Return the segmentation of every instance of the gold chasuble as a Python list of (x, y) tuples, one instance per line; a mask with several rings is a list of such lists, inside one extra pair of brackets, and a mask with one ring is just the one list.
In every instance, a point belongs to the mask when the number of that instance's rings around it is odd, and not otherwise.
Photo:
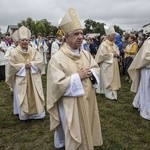
[(65, 150), (94, 150), (93, 146), (98, 146), (102, 145), (102, 140), (100, 120), (99, 115), (96, 96), (95, 94), (95, 90), (93, 87), (90, 79), (86, 78), (81, 81), (84, 89), (85, 94), (79, 97), (75, 97), (63, 96), (63, 95), (67, 88), (70, 82), (71, 76), (72, 75), (78, 72), (78, 70), (82, 68), (84, 69), (89, 68), (94, 70), (99, 75), (99, 68), (97, 64), (91, 55), (86, 51), (80, 51), (80, 55), (75, 55), (69, 48), (65, 43), (60, 49), (51, 59), (48, 66), (47, 91), (47, 109), (50, 114), (50, 129), (55, 130), (61, 122), (60, 121), (60, 117), (58, 107), (58, 101), (62, 100), (66, 120), (65, 120), (65, 132), (64, 130), (65, 138)]
[(114, 43), (106, 39), (100, 46), (98, 50), (95, 58), (96, 62), (100, 65), (101, 71), (101, 76), (103, 85), (100, 86), (104, 86), (105, 89), (110, 90), (115, 90), (113, 91), (119, 90), (119, 89), (121, 86), (120, 79), (120, 75), (119, 71), (118, 62), (117, 58), (113, 56), (114, 52), (118, 53), (118, 51)]
[[(15, 86), (16, 86), (17, 92), (17, 97), (18, 104), (20, 109), (26, 116), (36, 114), (40, 114), (45, 111), (44, 110), (45, 102), (43, 92), (41, 77), (41, 73), (40, 72), (42, 64), (42, 59), (39, 53), (40, 52), (38, 52), (30, 47), (29, 46), (27, 52), (23, 51), (21, 47), (19, 46), (12, 50), (11, 52), (9, 60), (8, 75), (6, 82), (9, 86), (13, 88)], [(18, 76), (16, 75), (17, 73), (27, 62), (33, 62), (33, 63), (39, 70), (37, 73), (31, 74), (31, 69), (25, 69), (26, 71), (24, 72), (26, 72), (25, 76)]]

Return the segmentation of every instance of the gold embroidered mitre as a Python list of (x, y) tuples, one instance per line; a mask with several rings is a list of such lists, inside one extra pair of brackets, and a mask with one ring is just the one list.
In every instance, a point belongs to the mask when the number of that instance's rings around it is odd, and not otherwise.
[(56, 35), (61, 36), (63, 36), (63, 34), (62, 30), (58, 29), (58, 32), (57, 30)]
[(30, 39), (31, 35), (31, 34), (30, 30), (26, 27), (25, 26), (21, 26), (18, 30), (18, 35), (20, 40), (23, 39)]
[(59, 27), (60, 25), (60, 27), (64, 34), (66, 34), (78, 29), (82, 29), (81, 24), (79, 20), (79, 18), (76, 11), (74, 10), (76, 9), (70, 8), (61, 21)]
[(104, 27), (106, 35), (116, 34), (114, 27), (115, 26), (110, 26), (104, 25)]
[(12, 35), (12, 40), (15, 41), (19, 41), (18, 32), (18, 30), (16, 30)]

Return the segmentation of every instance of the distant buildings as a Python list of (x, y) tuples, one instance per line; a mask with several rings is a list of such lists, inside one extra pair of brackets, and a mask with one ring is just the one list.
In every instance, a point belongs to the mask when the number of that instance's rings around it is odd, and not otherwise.
[(7, 30), (7, 34), (10, 34), (10, 36), (19, 28), (18, 25), (8, 25)]

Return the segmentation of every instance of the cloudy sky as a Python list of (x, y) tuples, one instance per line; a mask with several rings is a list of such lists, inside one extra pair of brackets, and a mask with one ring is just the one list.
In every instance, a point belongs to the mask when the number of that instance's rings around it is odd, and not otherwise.
[(14, 25), (23, 20), (29, 17), (33, 19), (33, 20), (37, 20), (46, 19), (54, 25), (57, 26), (58, 24), (58, 20), (63, 17), (63, 16), (69, 7), (72, 7), (76, 9), (78, 13), (82, 23), (83, 25), (84, 20), (89, 19), (105, 23), (109, 25), (114, 25), (112, 24), (119, 25), (122, 29), (127, 30), (134, 30), (141, 29), (143, 25), (150, 23), (150, 0), (1, 0), (0, 5), (0, 29), (2, 29), (2, 32), (6, 32), (8, 24), (9, 25)]

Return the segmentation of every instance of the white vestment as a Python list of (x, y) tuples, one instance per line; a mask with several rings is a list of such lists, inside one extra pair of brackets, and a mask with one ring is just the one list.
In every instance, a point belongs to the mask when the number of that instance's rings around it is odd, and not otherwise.
[[(97, 106), (95, 91), (94, 87), (99, 83), (99, 68), (91, 55), (86, 51), (73, 50), (69, 48), (69, 46), (65, 43), (60, 49), (51, 59), (48, 66), (47, 95), (47, 109), (50, 114), (50, 129), (55, 130), (54, 143), (55, 147), (59, 148), (65, 145), (65, 150), (93, 150), (95, 146), (99, 146), (103, 144), (101, 132), (100, 121)], [(87, 68), (91, 69), (92, 73), (96, 80), (96, 82), (91, 82), (90, 78), (86, 78), (81, 81), (77, 71), (82, 68)]]
[(148, 120), (150, 120), (150, 38), (148, 38), (144, 43), (136, 55), (128, 70), (128, 72), (132, 80), (131, 91), (135, 93), (136, 93), (133, 103), (133, 107), (138, 108), (139, 112), (140, 110), (140, 115), (144, 118)]
[(6, 60), (5, 53), (7, 49), (7, 47), (5, 43), (6, 42), (1, 41), (0, 44), (0, 48), (4, 50), (4, 52), (0, 51), (0, 66), (4, 66), (6, 64)]
[(133, 105), (136, 109), (137, 107), (140, 112), (140, 115), (144, 118), (150, 120), (150, 65), (148, 65), (148, 66), (141, 69), (140, 74), (141, 72), (140, 76), (141, 76), (139, 85), (138, 90), (136, 94), (133, 102)]
[(117, 47), (114, 43), (109, 41), (110, 40), (105, 40), (100, 46), (95, 57), (96, 62), (99, 64), (100, 68), (100, 83), (101, 83), (99, 88), (97, 88), (96, 92), (100, 94), (105, 94), (105, 97), (109, 99), (117, 99), (117, 91), (121, 86), (120, 81), (120, 77), (118, 65), (118, 61), (116, 57), (114, 57), (114, 53), (117, 53), (119, 56), (119, 51)]
[[(17, 90), (18, 92), (17, 87), (15, 82), (14, 89), (14, 99), (13, 104), (14, 108), (13, 112), (16, 116), (17, 113), (19, 115), (19, 119), (21, 120), (34, 119), (40, 119), (45, 117), (45, 112), (44, 110), (41, 114), (37, 114), (29, 115), (30, 116), (24, 115), (26, 114), (22, 111), (21, 110), (18, 103), (19, 100), (17, 94)], [(16, 75), (21, 77), (25, 77), (26, 73), (26, 70), (24, 65), (18, 72)], [(32, 63), (31, 68), (31, 74), (34, 74), (38, 72), (38, 68)]]
[[(66, 124), (64, 121), (65, 120), (66, 120), (64, 109), (64, 108), (61, 98), (58, 103), (59, 112), (60, 116), (61, 124), (59, 125), (55, 131), (54, 140), (54, 144), (56, 148), (60, 148), (64, 146), (65, 146), (65, 136), (64, 132)], [(78, 73), (74, 73), (76, 74), (71, 75), (71, 79), (68, 87), (65, 92), (63, 96), (78, 97), (83, 96), (85, 94), (82, 84), (80, 77), (79, 77)], [(94, 70), (91, 69), (91, 70), (93, 74), (96, 79), (96, 84), (92, 86), (96, 87), (95, 88), (99, 86), (99, 79), (97, 75), (94, 71)]]
[(51, 49), (51, 56), (55, 54), (59, 49), (61, 44), (61, 42), (56, 39), (52, 44)]

